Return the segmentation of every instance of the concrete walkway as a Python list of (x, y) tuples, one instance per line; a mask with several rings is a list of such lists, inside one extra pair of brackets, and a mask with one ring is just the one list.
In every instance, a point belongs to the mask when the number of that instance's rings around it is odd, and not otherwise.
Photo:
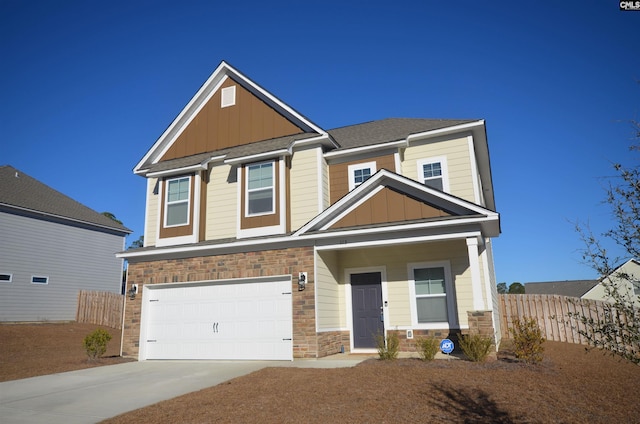
[(369, 357), (357, 355), (336, 355), (328, 358), (287, 361), (149, 361), (125, 363), (0, 383), (0, 421), (5, 424), (27, 424), (54, 423), (74, 424), (95, 423), (108, 418), (165, 400), (222, 383), (267, 367), (335, 368), (354, 366)]

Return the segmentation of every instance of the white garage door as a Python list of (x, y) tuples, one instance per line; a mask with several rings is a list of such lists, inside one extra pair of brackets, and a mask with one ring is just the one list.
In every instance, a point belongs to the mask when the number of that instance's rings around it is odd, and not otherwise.
[(145, 286), (143, 297), (141, 344), (141, 359), (214, 359), (237, 360), (293, 360), (292, 337), (292, 295), (290, 278), (276, 281), (264, 281), (246, 280), (162, 286)]

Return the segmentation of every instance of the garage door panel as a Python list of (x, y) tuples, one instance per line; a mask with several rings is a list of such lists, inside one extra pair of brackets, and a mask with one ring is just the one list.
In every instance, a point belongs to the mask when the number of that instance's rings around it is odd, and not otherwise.
[(150, 290), (144, 312), (147, 317), (145, 344), (146, 350), (145, 359), (292, 359), (292, 306), (291, 281), (218, 284), (192, 286), (157, 288)]

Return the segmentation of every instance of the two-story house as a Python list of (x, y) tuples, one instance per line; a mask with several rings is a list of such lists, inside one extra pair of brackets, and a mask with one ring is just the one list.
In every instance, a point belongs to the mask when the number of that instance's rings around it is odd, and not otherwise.
[(125, 248), (126, 236), (132, 232), (120, 223), (76, 201), (17, 169), (8, 165), (0, 166), (0, 322), (23, 322), (72, 321), (76, 319), (79, 292), (83, 290), (108, 292), (120, 294), (122, 289), (123, 260), (115, 257), (115, 253)]
[(118, 254), (129, 261), (122, 354), (147, 359), (287, 359), (324, 356), (340, 352), (375, 352), (376, 335), (398, 332), (403, 350), (413, 350), (415, 338), (426, 335), (446, 337), (477, 330), (500, 341), (491, 239), (500, 233), (499, 216), (496, 212), (484, 120), (390, 119), (325, 130), (223, 61), (133, 170), (147, 179), (144, 247)]

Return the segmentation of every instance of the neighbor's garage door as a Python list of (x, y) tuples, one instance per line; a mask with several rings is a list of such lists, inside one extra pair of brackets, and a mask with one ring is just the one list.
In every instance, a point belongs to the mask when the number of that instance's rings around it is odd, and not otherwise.
[(291, 279), (279, 281), (232, 282), (175, 286), (145, 286), (142, 323), (146, 327), (141, 334), (144, 347), (141, 359), (185, 359), (266, 360), (292, 360), (292, 302)]

